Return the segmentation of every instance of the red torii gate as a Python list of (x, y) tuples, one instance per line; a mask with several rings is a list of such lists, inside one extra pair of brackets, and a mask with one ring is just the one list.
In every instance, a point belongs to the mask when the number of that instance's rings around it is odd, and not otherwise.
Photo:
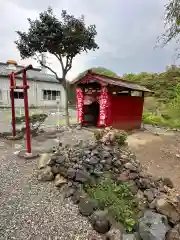
[[(31, 140), (30, 131), (29, 116), (28, 97), (28, 92), (29, 86), (27, 83), (27, 79), (26, 72), (29, 70), (33, 69), (33, 66), (31, 65), (28, 66), (20, 70), (15, 72), (11, 72), (10, 77), (10, 93), (11, 99), (12, 117), (12, 134), (14, 138), (16, 135), (16, 130), (15, 111), (15, 107), (14, 94), (14, 90), (17, 89), (23, 89), (24, 95), (24, 107), (25, 115), (26, 133), (26, 141), (27, 153), (31, 153)], [(17, 86), (16, 85), (16, 81), (15, 77), (21, 74), (22, 74), (23, 81), (23, 85)]]

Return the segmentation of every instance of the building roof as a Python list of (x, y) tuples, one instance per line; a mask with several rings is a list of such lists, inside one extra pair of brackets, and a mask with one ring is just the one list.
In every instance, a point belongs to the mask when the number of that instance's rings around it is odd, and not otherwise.
[[(45, 73), (41, 72), (41, 69), (37, 68), (33, 68), (32, 70), (28, 70), (27, 72), (27, 76), (28, 80), (36, 81), (47, 82), (58, 83), (60, 82), (56, 79), (55, 75)], [(7, 68), (9, 64), (0, 62), (0, 77), (9, 77), (9, 75), (13, 70)], [(21, 69), (25, 67), (23, 66), (17, 65), (16, 67), (16, 71)], [(20, 75), (19, 75), (15, 78), (20, 78), (21, 80), (22, 76)]]
[(118, 86), (133, 90), (137, 91), (148, 92), (152, 92), (152, 91), (143, 86), (136, 84), (133, 82), (127, 81), (120, 78), (110, 77), (95, 73), (90, 70), (89, 70), (86, 75), (81, 78), (75, 80), (71, 82), (72, 85), (76, 85), (81, 83), (98, 82), (102, 84), (116, 86)]

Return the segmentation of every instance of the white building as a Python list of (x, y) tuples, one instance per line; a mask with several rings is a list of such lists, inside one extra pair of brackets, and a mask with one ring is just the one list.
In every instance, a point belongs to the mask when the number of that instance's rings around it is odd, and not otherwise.
[[(55, 107), (57, 103), (57, 100), (60, 101), (60, 106), (63, 108), (65, 104), (64, 90), (54, 75), (48, 74), (42, 69), (35, 68), (27, 71), (27, 78), (29, 87), (28, 91), (28, 95), (29, 107)], [(17, 71), (23, 68), (23, 66), (19, 66), (13, 61), (9, 61), (6, 63), (0, 63), (0, 107), (11, 107), (10, 90), (10, 85), (9, 74), (13, 71)], [(17, 107), (24, 106), (23, 90), (19, 89), (16, 89), (14, 94), (15, 98), (15, 106)], [(16, 78), (16, 85), (18, 86), (22, 85), (22, 76), (18, 75)]]

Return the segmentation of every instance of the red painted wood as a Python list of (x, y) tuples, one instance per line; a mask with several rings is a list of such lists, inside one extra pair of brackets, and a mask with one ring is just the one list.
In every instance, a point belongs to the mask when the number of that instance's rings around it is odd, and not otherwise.
[[(16, 136), (16, 131), (15, 114), (15, 110), (14, 93), (14, 89), (23, 89), (24, 91), (24, 104), (25, 114), (26, 132), (26, 140), (27, 152), (30, 153), (31, 153), (31, 146), (30, 127), (29, 116), (28, 97), (28, 91), (29, 87), (27, 84), (27, 79), (26, 72), (34, 67), (31, 66), (33, 65), (29, 65), (29, 66), (16, 72), (12, 72), (10, 75), (10, 80), (11, 98), (12, 117), (12, 132), (13, 136)], [(19, 75), (19, 74), (23, 73), (23, 85), (21, 86), (16, 86), (15, 76)]]
[(29, 114), (28, 97), (28, 91), (26, 90), (30, 87), (27, 84), (27, 80), (26, 71), (28, 70), (24, 69), (23, 72), (23, 79), (24, 95), (24, 104), (25, 116), (26, 132), (26, 141), (27, 153), (31, 153), (31, 142), (30, 129)]
[[(142, 117), (144, 98), (145, 97), (132, 96), (128, 96), (114, 95), (110, 93), (108, 93), (108, 105), (106, 122), (106, 126), (112, 126), (118, 129), (129, 130), (135, 129), (139, 129), (141, 127)], [(83, 105), (82, 112), (82, 123), (88, 123), (88, 121), (85, 121), (84, 116), (85, 105), (84, 107)], [(85, 93), (85, 99), (86, 97), (87, 93), (86, 95)]]
[(12, 134), (14, 138), (16, 135), (16, 129), (15, 114), (15, 108), (14, 93), (15, 81), (15, 77), (14, 73), (11, 73), (10, 76), (10, 92), (11, 102), (11, 106), (12, 122)]
[(141, 127), (141, 125), (142, 117), (144, 97), (130, 96), (121, 96), (110, 94), (109, 95), (109, 100), (110, 105), (108, 110), (108, 114), (107, 125), (110, 126), (125, 130), (137, 129)]

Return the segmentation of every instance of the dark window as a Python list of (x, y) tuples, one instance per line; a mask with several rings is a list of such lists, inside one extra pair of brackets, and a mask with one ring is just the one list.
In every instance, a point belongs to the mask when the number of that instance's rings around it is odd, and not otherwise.
[(43, 90), (43, 100), (56, 100), (60, 98), (60, 91), (52, 90)]
[(24, 99), (24, 92), (16, 91), (14, 91), (14, 99)]

